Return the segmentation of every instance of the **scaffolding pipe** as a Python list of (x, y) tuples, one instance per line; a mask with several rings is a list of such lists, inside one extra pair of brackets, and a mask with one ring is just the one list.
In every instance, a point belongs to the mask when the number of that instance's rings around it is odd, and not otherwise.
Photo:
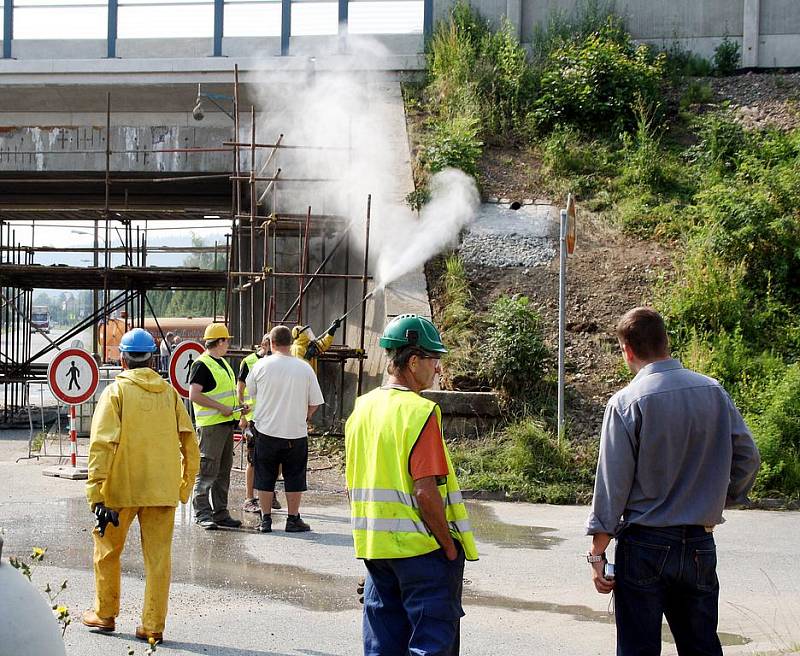
[[(369, 278), (368, 274), (369, 254), (370, 225), (371, 217), (371, 195), (367, 196), (367, 209), (365, 225), (365, 234), (364, 257), (362, 291), (364, 301), (361, 306), (360, 337), (359, 353), (364, 354), (365, 338), (366, 312), (366, 301), (368, 293), (368, 282)], [(363, 375), (363, 359), (359, 357), (357, 389), (357, 395), (361, 395)]]

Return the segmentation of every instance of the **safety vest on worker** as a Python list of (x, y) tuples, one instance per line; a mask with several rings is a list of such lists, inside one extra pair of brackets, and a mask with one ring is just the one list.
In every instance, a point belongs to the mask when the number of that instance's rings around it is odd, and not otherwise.
[[(410, 454), (428, 419), (434, 412), (441, 426), (441, 410), (437, 404), (411, 391), (378, 388), (358, 398), (346, 426), (346, 476), (351, 505), (353, 536), (357, 558), (372, 559), (413, 557), (437, 550), (441, 547), (422, 519), (414, 493), (414, 482), (409, 472)], [(445, 506), (445, 515), (452, 536), (462, 544), (467, 560), (478, 560), (478, 555), (471, 526), (448, 450), (444, 444), (448, 473), (445, 483), (438, 486)]]
[[(245, 385), (243, 397), (243, 402), (250, 407), (250, 411), (244, 417), (251, 422), (254, 415), (255, 403), (255, 399), (251, 398)], [(240, 366), (240, 376), (243, 367), (247, 364), (248, 370), (248, 374), (253, 368), (254, 364), (258, 362), (259, 356), (254, 352), (244, 358)]]
[[(224, 358), (216, 359), (206, 352), (199, 356), (196, 361), (205, 364), (215, 380), (215, 387), (211, 390), (202, 392), (204, 395), (224, 405), (231, 407), (237, 407), (235, 377), (232, 369)], [(196, 426), (209, 426), (240, 419), (239, 411), (226, 417), (216, 409), (193, 403)], [(220, 360), (225, 367), (219, 365)]]

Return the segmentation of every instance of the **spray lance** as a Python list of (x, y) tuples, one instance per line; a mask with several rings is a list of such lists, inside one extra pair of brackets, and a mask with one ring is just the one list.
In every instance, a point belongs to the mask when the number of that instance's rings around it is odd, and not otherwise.
[(364, 298), (354, 305), (343, 314), (338, 320), (340, 322), (344, 320), (348, 315), (358, 308), (374, 295), (381, 287), (377, 287), (369, 292)]

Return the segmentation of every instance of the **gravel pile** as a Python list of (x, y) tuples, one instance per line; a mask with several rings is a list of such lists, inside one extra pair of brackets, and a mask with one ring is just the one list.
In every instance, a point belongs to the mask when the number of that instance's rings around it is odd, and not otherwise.
[(462, 259), (468, 265), (502, 268), (515, 267), (533, 267), (549, 263), (556, 255), (556, 239), (557, 225), (554, 220), (552, 207), (548, 205), (526, 205), (512, 211), (506, 203), (487, 203), (482, 205), (477, 219), (466, 231), (459, 251)]
[(800, 127), (800, 73), (746, 73), (748, 74), (717, 78), (700, 78), (710, 85), (716, 97), (730, 102), (729, 109), (737, 121), (749, 128), (761, 128), (772, 127), (784, 130)]
[(533, 267), (546, 264), (554, 258), (556, 254), (554, 242), (549, 238), (515, 234), (492, 234), (468, 232), (465, 236), (459, 251), (462, 259), (466, 264), (501, 268), (512, 267)]

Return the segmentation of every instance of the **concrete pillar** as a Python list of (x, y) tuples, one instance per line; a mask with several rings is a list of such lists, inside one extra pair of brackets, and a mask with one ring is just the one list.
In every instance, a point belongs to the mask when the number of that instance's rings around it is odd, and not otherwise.
[(745, 68), (754, 68), (758, 67), (758, 56), (760, 33), (760, 8), (761, 0), (743, 0), (744, 4), (743, 13), (743, 32), (742, 65)]
[(513, 27), (515, 35), (519, 40), (521, 37), (522, 7), (522, 0), (506, 0), (506, 16)]

